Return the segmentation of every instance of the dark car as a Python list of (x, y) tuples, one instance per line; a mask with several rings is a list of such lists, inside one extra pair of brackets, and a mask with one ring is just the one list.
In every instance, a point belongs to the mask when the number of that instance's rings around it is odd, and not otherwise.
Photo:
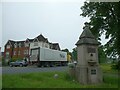
[(10, 62), (10, 64), (8, 64), (12, 67), (13, 66), (20, 66), (21, 67), (29, 65), (27, 64), (29, 63), (24, 60), (18, 60), (14, 62)]

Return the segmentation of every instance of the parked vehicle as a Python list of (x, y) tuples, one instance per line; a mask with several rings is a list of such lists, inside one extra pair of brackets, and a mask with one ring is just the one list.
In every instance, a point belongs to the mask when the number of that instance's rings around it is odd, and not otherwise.
[(62, 66), (67, 65), (67, 53), (62, 51), (54, 50), (46, 48), (42, 48), (38, 47), (40, 48), (32, 48), (30, 51), (31, 55), (30, 56), (30, 62), (33, 63), (37, 63), (37, 66), (41, 67), (42, 66), (51, 66), (49, 67), (56, 66)]
[(24, 60), (18, 60), (14, 62), (10, 62), (9, 64), (11, 67), (14, 66), (20, 66), (21, 67), (29, 65), (27, 64), (29, 63)]

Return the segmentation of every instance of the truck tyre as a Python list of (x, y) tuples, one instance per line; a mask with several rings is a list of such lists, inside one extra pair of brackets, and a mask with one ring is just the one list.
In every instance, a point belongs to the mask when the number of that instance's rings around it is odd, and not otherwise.
[(20, 67), (23, 67), (23, 64), (20, 64)]
[(40, 62), (38, 64), (37, 62), (37, 67), (41, 67), (42, 66)]

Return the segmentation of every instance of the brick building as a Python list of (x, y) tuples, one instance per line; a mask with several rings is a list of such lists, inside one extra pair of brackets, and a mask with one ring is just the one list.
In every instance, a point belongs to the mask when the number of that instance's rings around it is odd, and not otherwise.
[(47, 38), (45, 38), (41, 33), (40, 35), (36, 37), (33, 39), (29, 39), (27, 38), (26, 40), (22, 41), (18, 41), (8, 40), (8, 41), (5, 45), (4, 53), (4, 57), (7, 63), (10, 59), (19, 59), (17, 58), (21, 59), (25, 58), (29, 59), (30, 53), (30, 49), (40, 47), (42, 47), (56, 50), (60, 50), (60, 47), (58, 43), (50, 43)]

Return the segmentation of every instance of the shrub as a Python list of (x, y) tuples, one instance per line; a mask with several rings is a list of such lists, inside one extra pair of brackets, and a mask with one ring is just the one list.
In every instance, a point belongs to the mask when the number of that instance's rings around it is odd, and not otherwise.
[(24, 58), (14, 57), (10, 60), (12, 61), (21, 60)]
[(69, 68), (75, 68), (75, 64), (73, 63), (68, 63)]
[(7, 66), (8, 65), (8, 61), (7, 63), (3, 57), (2, 58), (2, 66)]
[(113, 68), (111, 69), (120, 70), (120, 59), (119, 61), (111, 66)]

